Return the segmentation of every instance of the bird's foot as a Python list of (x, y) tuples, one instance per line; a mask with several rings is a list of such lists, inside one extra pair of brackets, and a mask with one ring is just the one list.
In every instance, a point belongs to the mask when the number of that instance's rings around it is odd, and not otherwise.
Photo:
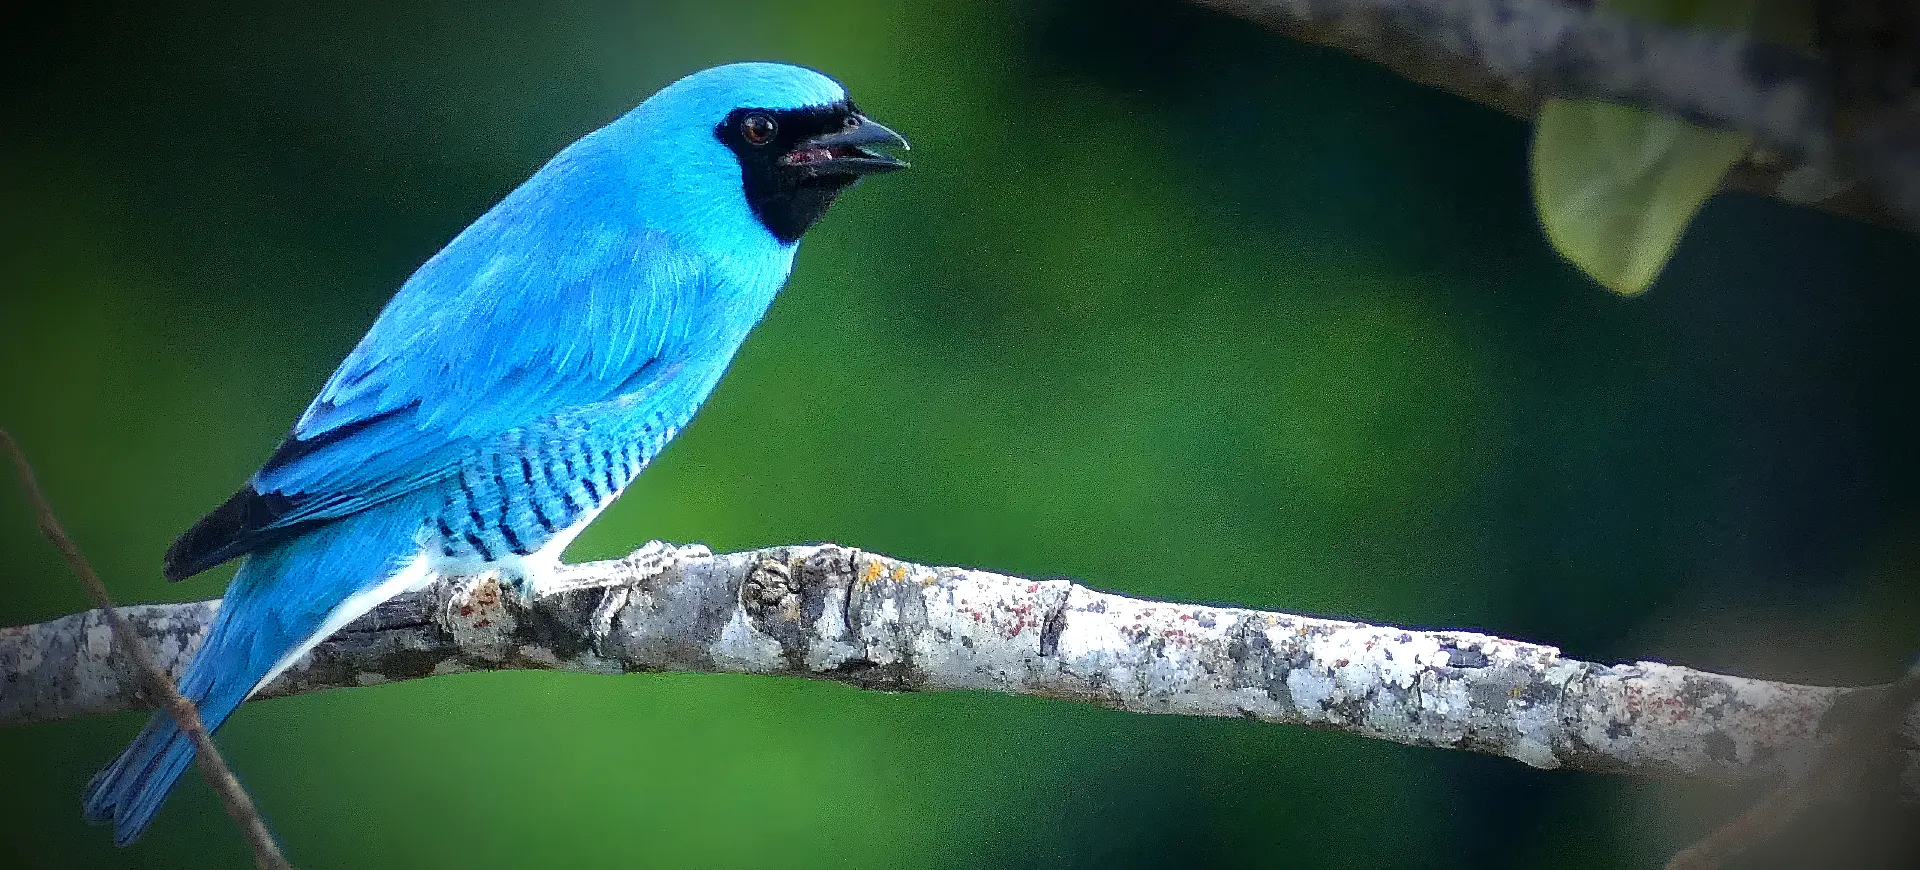
[(621, 560), (634, 571), (636, 582), (664, 573), (681, 561), (712, 557), (712, 551), (704, 544), (677, 545), (659, 540), (650, 540)]

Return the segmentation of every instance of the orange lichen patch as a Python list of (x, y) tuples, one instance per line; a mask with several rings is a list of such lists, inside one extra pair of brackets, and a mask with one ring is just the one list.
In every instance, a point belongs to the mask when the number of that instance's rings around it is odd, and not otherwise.
[(905, 566), (896, 564), (891, 575), (893, 581), (898, 582), (904, 581), (908, 575), (908, 571)]
[(858, 585), (869, 585), (877, 581), (886, 568), (879, 559), (868, 561), (858, 581)]

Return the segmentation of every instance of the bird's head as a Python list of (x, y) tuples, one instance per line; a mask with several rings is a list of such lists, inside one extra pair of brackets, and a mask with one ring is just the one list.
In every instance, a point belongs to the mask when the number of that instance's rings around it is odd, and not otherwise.
[[(822, 216), (838, 195), (866, 175), (906, 168), (907, 164), (878, 148), (908, 148), (905, 138), (861, 113), (839, 83), (817, 72), (795, 66), (772, 63), (738, 63), (711, 68), (686, 77), (657, 92), (625, 119), (645, 145), (638, 174), (650, 177), (659, 196), (688, 200), (677, 205), (700, 210), (725, 208), (725, 202), (744, 203), (756, 223), (781, 244), (790, 246)], [(715, 212), (708, 219), (724, 222), (727, 216)]]

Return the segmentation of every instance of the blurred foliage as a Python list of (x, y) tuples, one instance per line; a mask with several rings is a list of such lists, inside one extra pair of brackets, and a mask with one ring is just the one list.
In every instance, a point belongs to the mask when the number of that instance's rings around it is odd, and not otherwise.
[[(1548, 237), (1556, 249), (1603, 286), (1625, 296), (1644, 292), (1656, 279), (1699, 209), (1720, 187), (1725, 174), (1742, 158), (1751, 142), (1748, 136), (1711, 130), (1666, 115), (1602, 102), (1550, 99), (1543, 102), (1535, 124), (1531, 161), (1535, 207)], [(1601, 11), (1678, 25), (1714, 29), (1750, 29), (1782, 43), (1807, 46), (1813, 41), (1810, 0), (1600, 0), (1594, 5)]]
[[(914, 168), (851, 192), (805, 243), (794, 278), (699, 419), (572, 551), (580, 559), (617, 556), (651, 537), (731, 548), (827, 539), (925, 562), (1058, 576), (1128, 592), (1508, 633), (1595, 657), (1661, 658), (1775, 677), (1847, 683), (1883, 678), (1914, 643), (1917, 487), (1913, 240), (1738, 196), (1708, 206), (1659, 294), (1629, 303), (1595, 291), (1541, 242), (1526, 200), (1522, 126), (1353, 59), (1171, 2), (813, 3), (275, 3), (56, 7), (0, 38), (10, 89), (0, 170), (0, 420), (22, 437), (67, 523), (124, 601), (212, 597), (229, 571), (168, 586), (156, 570), (167, 542), (256, 468), (396, 285), (435, 248), (562, 146), (686, 71), (739, 58), (793, 60), (833, 73), (878, 118), (914, 140)], [(1649, 826), (1633, 808), (1670, 790), (1255, 723), (1150, 717), (994, 695), (896, 696), (758, 677), (465, 675), (249, 705), (220, 736), (301, 867), (1320, 867), (1644, 865), (1707, 823), (1688, 816)], [(80, 787), (138, 728), (132, 714), (0, 732), (0, 867), (242, 867), (246, 856), (209, 791), (188, 781), (139, 845), (123, 851), (78, 819)], [(0, 498), (0, 626), (49, 619), (85, 604), (15, 498)]]
[(1683, 121), (1636, 108), (1592, 101), (1547, 100), (1541, 107), (1534, 132), (1532, 162), (1535, 202), (1548, 237), (1559, 251), (1609, 290), (1628, 296), (1645, 291), (1667, 263), (1686, 228), (1706, 200), (1720, 189), (1725, 173), (1741, 158), (1750, 143), (1747, 136), (1704, 129)]

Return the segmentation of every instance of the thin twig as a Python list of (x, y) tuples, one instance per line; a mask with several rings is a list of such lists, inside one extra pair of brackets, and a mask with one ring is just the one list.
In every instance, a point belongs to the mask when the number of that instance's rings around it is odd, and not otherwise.
[(0, 427), (0, 445), (9, 454), (31, 504), (39, 529), (61, 553), (96, 605), (106, 614), (117, 642), (143, 677), (147, 689), (195, 745), (198, 770), (219, 796), (228, 814), (239, 824), (253, 852), (258, 870), (293, 870), (246, 791), (215, 746), (193, 703), (177, 691), (173, 681), (155, 665), (146, 645), (114, 605), (100, 577), (59, 522), (23, 451), (10, 433)]
[(1775, 788), (1748, 809), (1675, 855), (1664, 866), (1666, 870), (1716, 870), (1729, 864), (1754, 846), (1782, 830), (1814, 801), (1820, 780), (1827, 778), (1827, 772), (1817, 769), (1809, 772), (1807, 779), (1787, 782)]

